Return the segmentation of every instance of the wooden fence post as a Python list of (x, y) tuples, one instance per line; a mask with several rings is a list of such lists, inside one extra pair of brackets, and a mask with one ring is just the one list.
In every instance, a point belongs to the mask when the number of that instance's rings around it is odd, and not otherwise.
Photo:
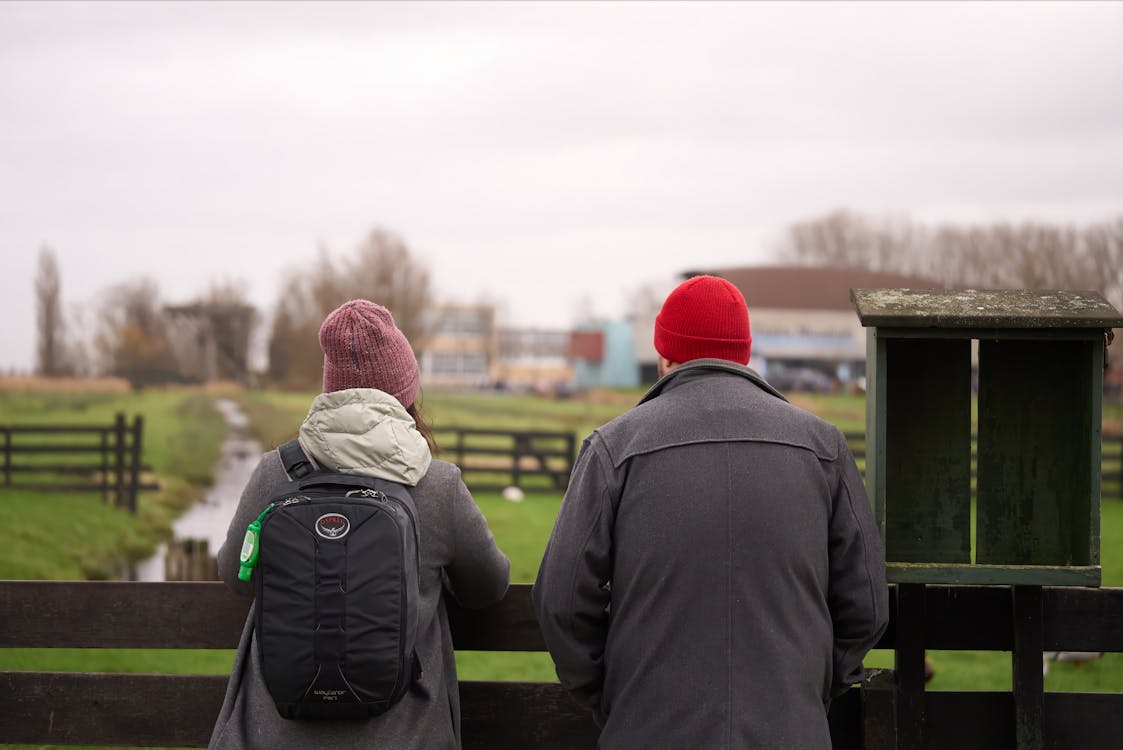
[(1011, 587), (1013, 623), (1013, 640), (1012, 667), (1016, 746), (1018, 750), (1044, 750), (1045, 744), (1043, 733), (1044, 699), (1044, 683), (1042, 661), (1044, 627), (1042, 586), (1016, 585)]
[(137, 415), (133, 420), (129, 462), (128, 506), (131, 513), (135, 514), (137, 510), (137, 499), (139, 483), (139, 475), (141, 460), (141, 456), (143, 425), (143, 416)]
[(520, 487), (521, 477), (521, 459), (527, 449), (525, 436), (517, 433), (513, 435), (514, 441), (512, 475), (512, 485), (516, 487)]
[(11, 430), (4, 427), (4, 482), (5, 486), (11, 486)]
[(897, 750), (897, 706), (893, 670), (868, 670), (868, 676), (861, 688), (862, 703), (861, 707), (862, 721), (862, 746), (864, 750)]
[(100, 469), (100, 486), (103, 503), (109, 503), (109, 496), (109, 433), (109, 429), (101, 429), (99, 433), (100, 455), (101, 460)]
[(125, 499), (124, 494), (126, 451), (126, 423), (125, 414), (118, 412), (115, 417), (114, 429), (115, 439), (115, 478), (114, 505), (119, 508)]
[(926, 750), (925, 650), (926, 646), (927, 594), (925, 584), (897, 584), (895, 670), (897, 679), (896, 716), (897, 747), (903, 750)]

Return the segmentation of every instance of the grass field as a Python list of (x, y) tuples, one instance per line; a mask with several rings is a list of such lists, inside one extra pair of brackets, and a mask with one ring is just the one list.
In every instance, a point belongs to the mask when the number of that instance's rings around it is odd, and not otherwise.
[(124, 510), (104, 506), (95, 492), (66, 494), (5, 490), (0, 497), (0, 578), (60, 579), (109, 578), (119, 577), (130, 562), (147, 557), (170, 531), (172, 521), (199, 496), (202, 489), (210, 483), (226, 426), (209, 395), (193, 391), (154, 391), (137, 394), (0, 392), (0, 424), (32, 424), (99, 425), (111, 423), (116, 412), (145, 417), (144, 461), (150, 464), (163, 489), (140, 494), (136, 519)]
[[(0, 393), (0, 423), (107, 422), (117, 410), (146, 417), (145, 457), (166, 489), (142, 495), (138, 517), (103, 506), (94, 496), (44, 496), (8, 491), (0, 493), (0, 578), (74, 579), (111, 577), (127, 559), (147, 556), (167, 532), (171, 519), (196, 497), (209, 478), (225, 427), (212, 405), (213, 395), (190, 391), (163, 391), (138, 394), (52, 394)], [(579, 438), (634, 404), (642, 392), (601, 392), (584, 399), (558, 400), (490, 394), (427, 394), (423, 410), (437, 428), (454, 426), (570, 430)], [(231, 667), (232, 651), (35, 650), (0, 649), (0, 669), (41, 669), (225, 674)], [(496, 494), (480, 493), (476, 497), (502, 549), (511, 559), (513, 581), (532, 582), (561, 499), (558, 493), (530, 494), (523, 503), (509, 503)], [(935, 673), (930, 689), (1001, 690), (1010, 688), (1010, 657), (1007, 653), (931, 652)], [(314, 393), (232, 393), (250, 416), (257, 437), (268, 447), (292, 437)], [(545, 654), (458, 653), (463, 679), (555, 679), (551, 662)], [(1123, 691), (1123, 654), (1110, 654), (1088, 665), (1052, 664), (1045, 683), (1048, 690)], [(1102, 558), (1105, 586), (1123, 586), (1123, 503), (1104, 502), (1102, 512)], [(864, 402), (859, 396), (798, 396), (792, 401), (848, 431), (862, 432), (865, 419)], [(1104, 405), (1105, 426), (1123, 425), (1123, 406)], [(892, 653), (873, 652), (867, 662), (873, 666), (892, 666)]]

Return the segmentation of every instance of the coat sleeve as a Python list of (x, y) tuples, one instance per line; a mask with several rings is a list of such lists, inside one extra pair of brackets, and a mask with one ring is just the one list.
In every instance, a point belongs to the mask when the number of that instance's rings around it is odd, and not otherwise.
[(834, 627), (832, 698), (863, 678), (863, 659), (885, 631), (888, 621), (888, 590), (886, 581), (884, 549), (871, 506), (852, 454), (840, 432), (838, 436), (839, 476), (833, 499), (833, 508), (829, 532), (830, 576), (828, 603)]
[(284, 473), (277, 451), (271, 451), (262, 457), (244, 488), (228, 528), (226, 538), (217, 555), (217, 565), (219, 576), (233, 591), (246, 596), (253, 596), (252, 582), (243, 582), (238, 579), (241, 549), (247, 527), (266, 507), (268, 498), (273, 485), (284, 478)]
[(616, 502), (619, 495), (610, 460), (598, 435), (594, 433), (582, 446), (543, 557), (533, 589), (533, 598), (540, 627), (561, 683), (581, 702), (592, 709), (596, 720), (601, 724), (600, 702), (604, 678), (604, 654), (609, 624), (610, 584), (612, 577), (612, 544)]
[(470, 608), (484, 607), (499, 601), (508, 590), (510, 571), (510, 561), (497, 545), (484, 516), (457, 471), (453, 504), (453, 547), (452, 560), (445, 568), (447, 588), (462, 606)]

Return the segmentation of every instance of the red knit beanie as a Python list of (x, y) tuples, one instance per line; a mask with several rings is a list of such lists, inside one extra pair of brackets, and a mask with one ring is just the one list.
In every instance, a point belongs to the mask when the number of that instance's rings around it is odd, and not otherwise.
[(683, 363), (700, 358), (717, 358), (747, 365), (751, 352), (750, 322), (746, 301), (738, 288), (728, 281), (718, 277), (702, 275), (688, 279), (670, 293), (655, 321), (654, 334), (654, 345), (657, 352), (671, 362)]
[(365, 300), (353, 300), (345, 303), (328, 315), (319, 332), (319, 342), (324, 353), (323, 388), (324, 393), (353, 388), (374, 388), (395, 396), (400, 403), (407, 408), (414, 403), (419, 387), (419, 368), (411, 346), (402, 331), (397, 328), (389, 309)]

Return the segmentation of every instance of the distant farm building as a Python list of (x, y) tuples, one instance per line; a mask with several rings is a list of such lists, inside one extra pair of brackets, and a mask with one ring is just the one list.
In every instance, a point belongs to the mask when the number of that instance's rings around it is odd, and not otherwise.
[[(704, 273), (725, 278), (739, 288), (748, 302), (753, 341), (751, 366), (767, 377), (781, 381), (799, 373), (809, 387), (816, 389), (824, 383), (823, 377), (847, 383), (863, 377), (865, 372), (866, 334), (854, 313), (850, 298), (851, 288), (939, 288), (939, 284), (931, 279), (850, 268), (801, 266), (751, 266), (686, 271), (680, 276), (681, 281)], [(654, 317), (639, 323), (635, 331), (637, 350), (646, 350), (639, 363), (645, 383), (654, 380), (657, 358), (650, 336)]]
[(172, 330), (168, 338), (181, 377), (188, 381), (207, 383), (222, 380), (248, 384), (252, 379), (249, 357), (251, 336), (257, 319), (255, 309), (249, 305), (218, 302), (168, 306), (163, 309)]

